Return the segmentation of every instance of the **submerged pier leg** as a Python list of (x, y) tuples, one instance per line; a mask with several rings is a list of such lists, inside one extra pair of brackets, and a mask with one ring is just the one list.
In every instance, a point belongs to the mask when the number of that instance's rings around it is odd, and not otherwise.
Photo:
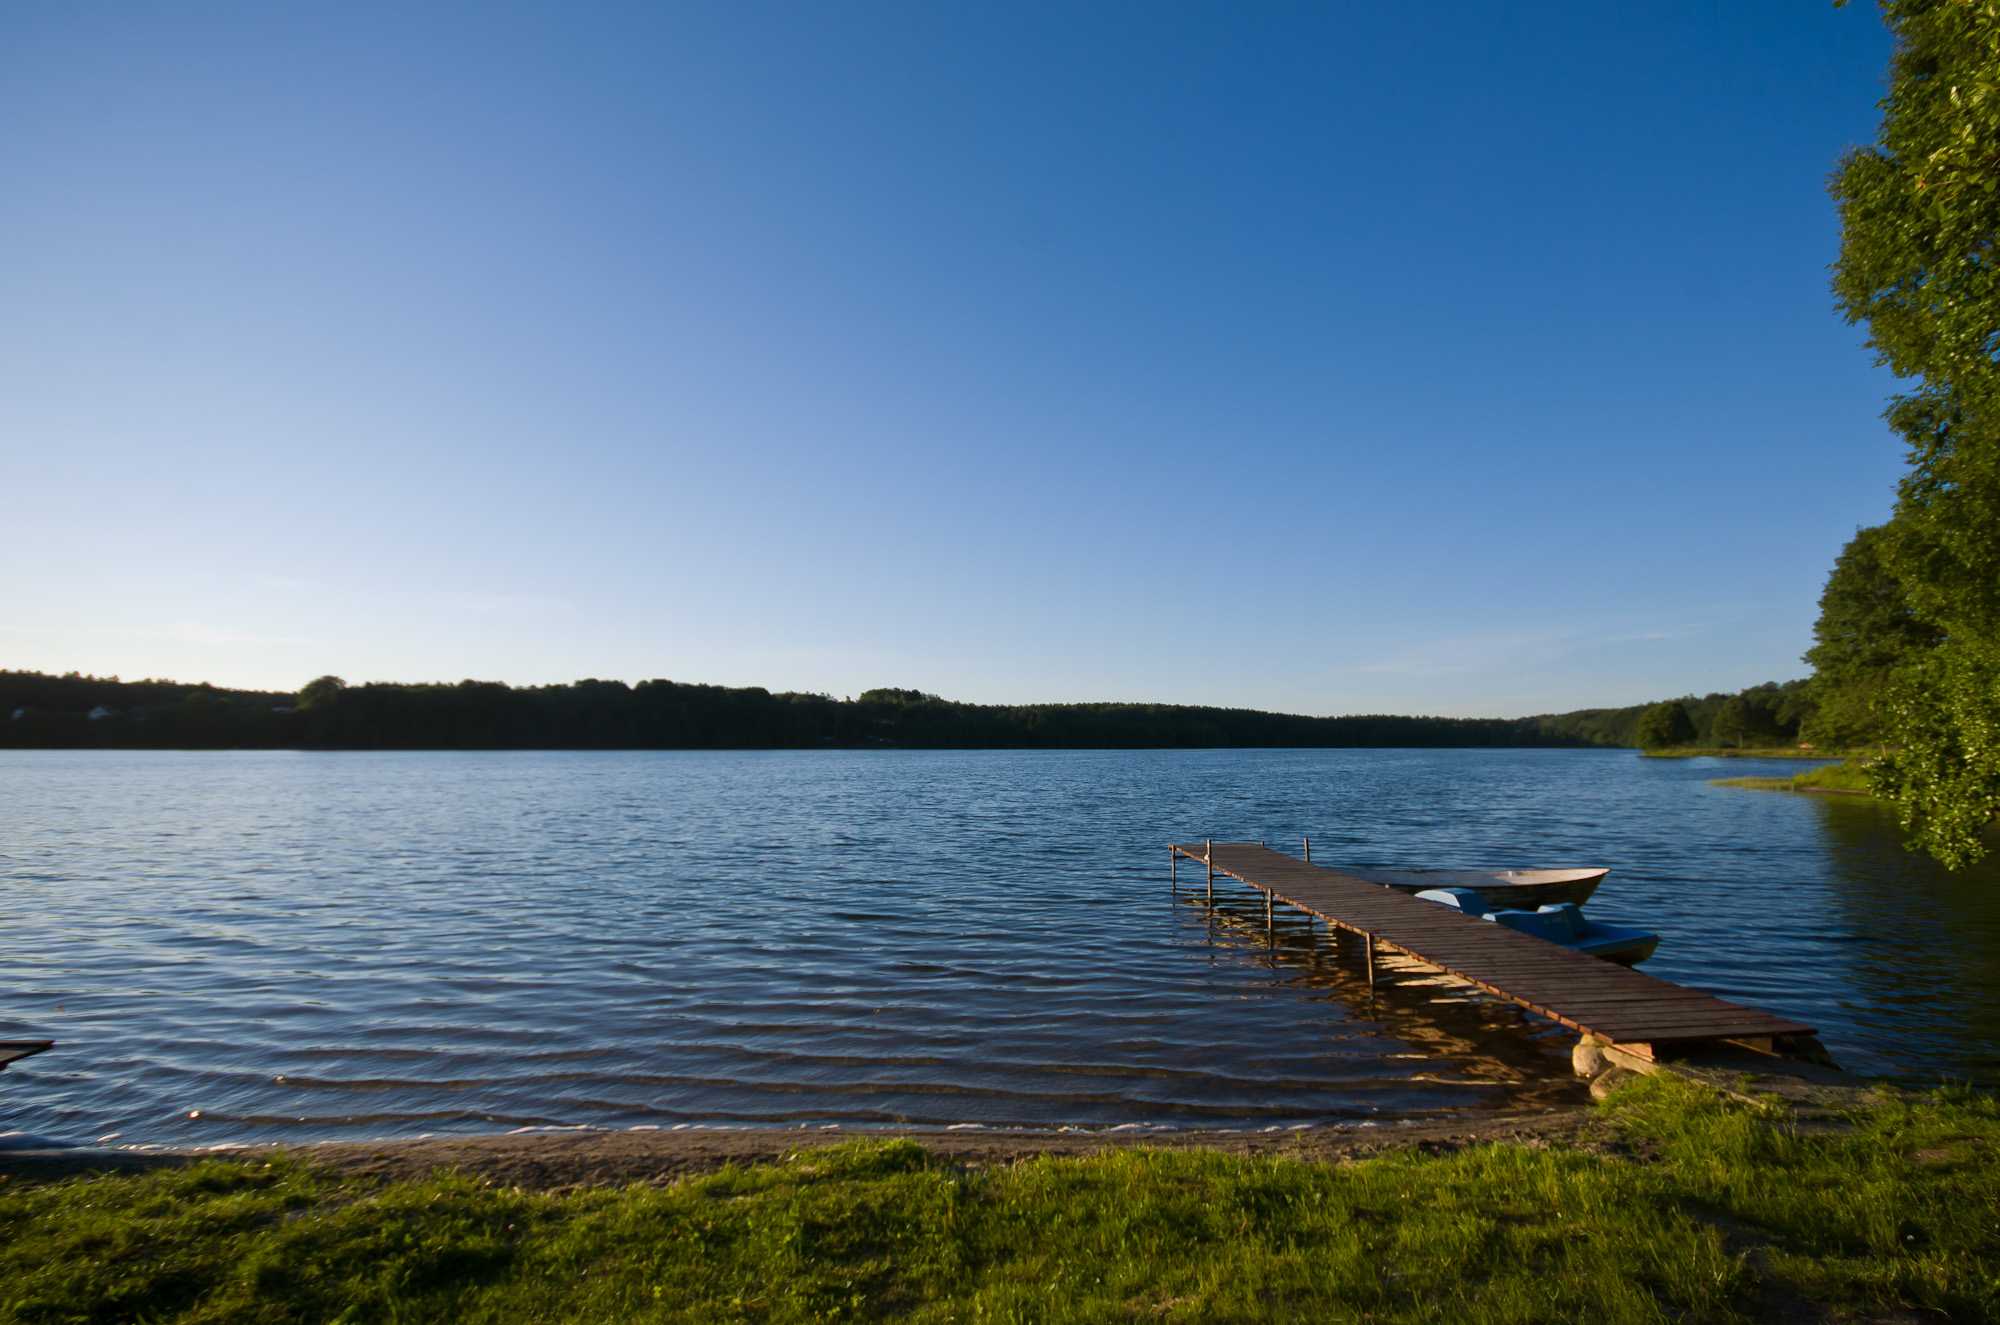
[(1375, 941), (1371, 931), (1364, 934), (1364, 952), (1368, 983), (1371, 989), (1375, 986), (1376, 978)]
[(1204, 852), (1207, 869), (1207, 900), (1212, 906), (1213, 898), (1214, 870), (1212, 859), (1212, 839), (1204, 839)]
[(1274, 906), (1272, 894), (1267, 890), (1265, 894), (1266, 925), (1268, 942), (1275, 944), (1274, 921)]
[(1303, 854), (1305, 863), (1311, 864), (1311, 849), (1309, 836), (1303, 837)]
[(1177, 891), (1177, 865), (1179, 852), (1170, 847), (1170, 891)]

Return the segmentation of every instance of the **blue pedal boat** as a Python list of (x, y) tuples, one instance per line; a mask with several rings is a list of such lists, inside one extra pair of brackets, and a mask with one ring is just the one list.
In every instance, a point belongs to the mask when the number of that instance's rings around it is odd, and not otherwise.
[(1450, 887), (1425, 890), (1416, 894), (1420, 899), (1451, 907), (1484, 920), (1626, 966), (1634, 966), (1652, 956), (1659, 943), (1659, 934), (1639, 929), (1602, 924), (1587, 918), (1575, 903), (1544, 905), (1533, 911), (1494, 909), (1488, 899), (1474, 888)]

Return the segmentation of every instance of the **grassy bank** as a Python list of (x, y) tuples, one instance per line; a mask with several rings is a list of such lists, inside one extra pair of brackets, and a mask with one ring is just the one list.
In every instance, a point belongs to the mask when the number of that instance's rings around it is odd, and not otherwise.
[(24, 1321), (398, 1321), (1331, 1319), (1497, 1321), (1793, 1318), (1819, 1307), (1871, 1317), (1913, 1309), (1965, 1321), (2000, 1318), (2000, 1116), (1992, 1097), (1965, 1092), (1877, 1099), (1844, 1128), (1797, 1131), (1777, 1113), (1731, 1102), (1680, 1081), (1652, 1079), (1626, 1087), (1604, 1107), (1601, 1147), (1483, 1145), (1441, 1156), (1406, 1152), (1340, 1165), (1184, 1151), (1133, 1150), (964, 1170), (907, 1141), (858, 1143), (659, 1187), (533, 1192), (451, 1175), (395, 1184), (340, 1177), (297, 1160), (218, 1162), (135, 1175), (0, 1183), (0, 1319)]
[(1858, 764), (1850, 761), (1811, 769), (1790, 777), (1746, 777), (1715, 780), (1715, 785), (1755, 789), (1861, 795), (1871, 795), (1867, 774)]
[(1843, 759), (1845, 752), (1807, 749), (1794, 746), (1758, 747), (1712, 747), (1678, 746), (1641, 750), (1641, 757), (1658, 759), (1717, 758), (1792, 759), (1809, 760)]

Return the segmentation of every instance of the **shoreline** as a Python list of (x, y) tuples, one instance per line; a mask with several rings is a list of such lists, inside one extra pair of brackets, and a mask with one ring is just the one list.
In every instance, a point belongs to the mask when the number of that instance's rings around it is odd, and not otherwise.
[(1711, 779), (1709, 785), (1742, 789), (1874, 799), (1872, 793), (1854, 788), (1806, 785), (1798, 785), (1790, 778), (1773, 778), (1741, 777), (1736, 778)]
[(1851, 752), (1830, 752), (1792, 747), (1754, 747), (1750, 748), (1696, 747), (1669, 747), (1656, 750), (1639, 750), (1640, 758), (1657, 759), (1731, 758), (1839, 762), (1851, 757)]
[(1881, 800), (1873, 791), (1865, 765), (1850, 759), (1837, 764), (1829, 764), (1786, 777), (1767, 777), (1757, 776), (1711, 779), (1710, 785), (1765, 791), (1785, 791), (1856, 797), (1872, 800)]
[(1619, 1071), (1597, 1105), (1420, 1127), (1311, 1129), (1287, 1133), (1072, 1134), (554, 1133), (126, 1156), (127, 1168), (53, 1170), (0, 1161), (0, 1275), (21, 1318), (161, 1321), (391, 1319), (408, 1322), (885, 1319), (1577, 1320), (2000, 1319), (2000, 1228), (1967, 1214), (2000, 1201), (2000, 1114), (1991, 1095), (1961, 1087), (1911, 1093), (1809, 1069), (1792, 1096), (1771, 1098), (1720, 1066), (1716, 1082)]
[(1587, 1099), (1568, 1104), (1461, 1117), (1322, 1125), (1269, 1130), (1222, 1129), (1081, 1131), (922, 1128), (844, 1129), (693, 1129), (661, 1131), (546, 1130), (446, 1136), (140, 1149), (53, 1146), (0, 1150), (0, 1178), (62, 1179), (89, 1175), (139, 1173), (209, 1162), (253, 1162), (285, 1157), (346, 1177), (390, 1181), (418, 1179), (449, 1170), (529, 1190), (557, 1190), (637, 1183), (660, 1185), (722, 1169), (780, 1162), (806, 1151), (856, 1143), (914, 1142), (927, 1152), (972, 1168), (1050, 1157), (1079, 1157), (1136, 1150), (1198, 1151), (1242, 1157), (1285, 1157), (1324, 1163), (1345, 1162), (1403, 1150), (1434, 1154), (1497, 1142), (1587, 1144), (1595, 1124)]

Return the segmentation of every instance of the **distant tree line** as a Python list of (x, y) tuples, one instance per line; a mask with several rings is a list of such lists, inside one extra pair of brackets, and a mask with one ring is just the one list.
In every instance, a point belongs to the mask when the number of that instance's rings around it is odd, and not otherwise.
[[(1314, 717), (1225, 708), (1129, 703), (990, 705), (959, 703), (914, 689), (876, 688), (853, 698), (652, 680), (638, 683), (589, 679), (563, 685), (524, 687), (468, 680), (454, 684), (347, 683), (336, 677), (318, 677), (295, 694), (223, 689), (206, 685), (0, 670), (0, 745), (18, 747), (429, 749), (587, 748), (946, 748), (1451, 747), (1632, 745), (1645, 706), (1509, 719), (1372, 716)], [(1686, 700), (1705, 732), (1736, 696)]]
[(1691, 695), (1620, 709), (1588, 710), (1541, 720), (1563, 731), (1583, 734), (1595, 743), (1655, 749), (1682, 746), (1728, 749), (1764, 748), (1808, 744), (1815, 711), (1815, 698), (1810, 680), (1801, 679), (1780, 683), (1762, 683), (1734, 693), (1718, 692), (1699, 697)]

